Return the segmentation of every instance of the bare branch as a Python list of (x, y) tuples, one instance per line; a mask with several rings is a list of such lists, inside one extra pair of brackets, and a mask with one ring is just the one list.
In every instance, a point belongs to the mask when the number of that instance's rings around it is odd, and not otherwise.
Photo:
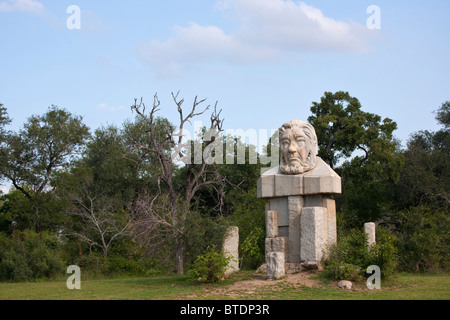
[(216, 129), (220, 132), (223, 131), (223, 127), (224, 119), (220, 119), (220, 115), (222, 111), (221, 109), (218, 113), (217, 111), (217, 107), (218, 103), (217, 101), (214, 108), (214, 111), (211, 116), (210, 121), (211, 119), (211, 129), (215, 128)]
[[(176, 243), (176, 257), (181, 259), (184, 251), (183, 237), (185, 230), (186, 221), (192, 199), (201, 188), (211, 185), (219, 186), (228, 180), (220, 176), (216, 167), (204, 162), (200, 164), (186, 164), (185, 198), (181, 200), (175, 189), (173, 178), (173, 171), (175, 158), (168, 150), (175, 151), (182, 158), (183, 140), (183, 131), (186, 123), (191, 123), (192, 119), (203, 114), (210, 109), (210, 105), (201, 109), (201, 105), (208, 99), (200, 99), (196, 96), (189, 111), (183, 110), (184, 99), (179, 99), (179, 90), (176, 94), (172, 91), (172, 98), (177, 107), (179, 118), (178, 126), (157, 127), (156, 114), (159, 110), (160, 102), (155, 94), (153, 105), (149, 112), (145, 113), (145, 105), (141, 99), (140, 103), (136, 100), (132, 110), (136, 111), (139, 116), (145, 120), (149, 127), (148, 143), (139, 142), (129, 137), (129, 141), (133, 144), (135, 149), (155, 154), (158, 160), (161, 172), (157, 179), (157, 191), (151, 196), (147, 194), (141, 195), (135, 200), (131, 209), (135, 228), (136, 237), (151, 244), (156, 250), (155, 243), (165, 243), (172, 241)], [(223, 131), (223, 119), (221, 119), (221, 110), (217, 109), (218, 103), (217, 101), (210, 117), (210, 129), (219, 132)], [(224, 187), (215, 187), (220, 199), (219, 208), (223, 206)], [(182, 264), (178, 260), (177, 265), (178, 273), (182, 268)], [(208, 142), (202, 141), (207, 145), (213, 142), (215, 137)], [(176, 127), (180, 130), (178, 136), (174, 132)], [(162, 193), (161, 181), (166, 185)]]

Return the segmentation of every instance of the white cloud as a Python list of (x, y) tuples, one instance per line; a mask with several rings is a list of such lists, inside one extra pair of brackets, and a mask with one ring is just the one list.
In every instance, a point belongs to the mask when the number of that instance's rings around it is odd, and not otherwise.
[(231, 62), (260, 62), (278, 60), (291, 57), (307, 51), (323, 51), (332, 52), (339, 51), (362, 52), (368, 50), (368, 32), (364, 25), (336, 20), (330, 17), (325, 16), (321, 10), (301, 2), (297, 3), (291, 0), (219, 0), (216, 5), (225, 17), (233, 19), (237, 22), (239, 27), (233, 32), (228, 34), (218, 26), (201, 26), (193, 22), (188, 27), (174, 26), (174, 36), (162, 42), (155, 40), (140, 47), (139, 55), (153, 67), (158, 74), (167, 76), (176, 75), (190, 67), (212, 60)]
[(18, 11), (36, 13), (41, 13), (44, 8), (43, 4), (37, 1), (33, 0), (8, 0), (6, 1), (0, 2), (0, 12), (11, 12)]
[(182, 27), (178, 26), (174, 27), (174, 36), (164, 42), (154, 40), (148, 44), (142, 45), (139, 51), (140, 56), (154, 66), (164, 66), (159, 71), (167, 75), (177, 75), (182, 67), (203, 61), (214, 60), (237, 61), (250, 60), (264, 60), (271, 57), (276, 53), (272, 48), (256, 48), (241, 41), (232, 35), (227, 35), (223, 30), (216, 26), (203, 26), (193, 23), (188, 27)]

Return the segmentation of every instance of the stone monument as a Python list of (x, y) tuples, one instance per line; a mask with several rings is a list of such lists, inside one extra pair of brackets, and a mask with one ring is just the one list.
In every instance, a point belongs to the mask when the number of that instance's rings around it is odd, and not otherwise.
[(227, 265), (225, 269), (225, 276), (228, 276), (233, 273), (239, 270), (239, 228), (235, 226), (227, 227), (224, 238), (222, 246), (225, 255), (230, 258), (230, 260)]
[[(337, 242), (335, 202), (332, 195), (341, 194), (341, 179), (318, 155), (318, 143), (314, 127), (310, 124), (299, 120), (294, 120), (283, 125), (279, 130), (279, 137), (281, 152), (281, 164), (267, 171), (259, 178), (257, 188), (258, 198), (269, 199), (266, 209), (266, 265), (268, 277), (276, 280), (290, 270), (300, 271), (305, 268), (321, 268), (321, 261), (328, 245)], [(284, 259), (284, 265), (279, 261)]]
[(367, 244), (369, 251), (376, 242), (376, 226), (374, 222), (369, 222), (364, 224), (364, 231), (367, 236)]

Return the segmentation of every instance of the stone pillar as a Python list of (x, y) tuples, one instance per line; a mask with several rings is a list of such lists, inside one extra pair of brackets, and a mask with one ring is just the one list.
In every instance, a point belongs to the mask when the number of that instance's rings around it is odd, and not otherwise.
[(375, 223), (371, 222), (364, 224), (364, 232), (366, 233), (367, 237), (367, 244), (370, 251), (371, 246), (376, 243), (376, 227)]
[(239, 271), (239, 227), (232, 226), (227, 228), (224, 238), (223, 243), (223, 248), (224, 254), (231, 258), (226, 268), (225, 272), (225, 276), (227, 276), (234, 272)]
[(278, 279), (285, 275), (285, 270), (284, 266), (286, 251), (287, 253), (288, 238), (284, 237), (280, 237), (278, 218), (278, 211), (274, 210), (270, 210), (270, 206), (266, 212), (266, 238), (265, 242), (266, 260), (267, 275), (269, 279)]
[(277, 211), (273, 210), (268, 210), (266, 213), (266, 237), (269, 238), (274, 238), (278, 237), (278, 228), (277, 215)]
[(282, 252), (270, 252), (266, 254), (267, 274), (268, 278), (272, 280), (276, 280), (279, 279), (285, 275), (285, 254)]
[(298, 263), (301, 261), (300, 256), (300, 251), (301, 235), (300, 231), (301, 225), (301, 212), (304, 205), (303, 197), (299, 196), (289, 196), (288, 199), (289, 224), (288, 227), (288, 247), (289, 251), (287, 253), (286, 262), (293, 263)]
[(306, 265), (317, 264), (321, 261), (328, 242), (328, 234), (327, 213), (323, 207), (308, 207), (302, 209), (301, 218), (301, 227), (300, 231), (301, 235), (300, 242), (300, 258)]

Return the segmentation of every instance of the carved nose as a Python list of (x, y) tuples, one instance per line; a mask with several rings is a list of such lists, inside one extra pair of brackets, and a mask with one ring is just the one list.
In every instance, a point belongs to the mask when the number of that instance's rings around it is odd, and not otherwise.
[(289, 152), (291, 153), (295, 153), (297, 150), (294, 144), (295, 143), (291, 143), (289, 146)]

